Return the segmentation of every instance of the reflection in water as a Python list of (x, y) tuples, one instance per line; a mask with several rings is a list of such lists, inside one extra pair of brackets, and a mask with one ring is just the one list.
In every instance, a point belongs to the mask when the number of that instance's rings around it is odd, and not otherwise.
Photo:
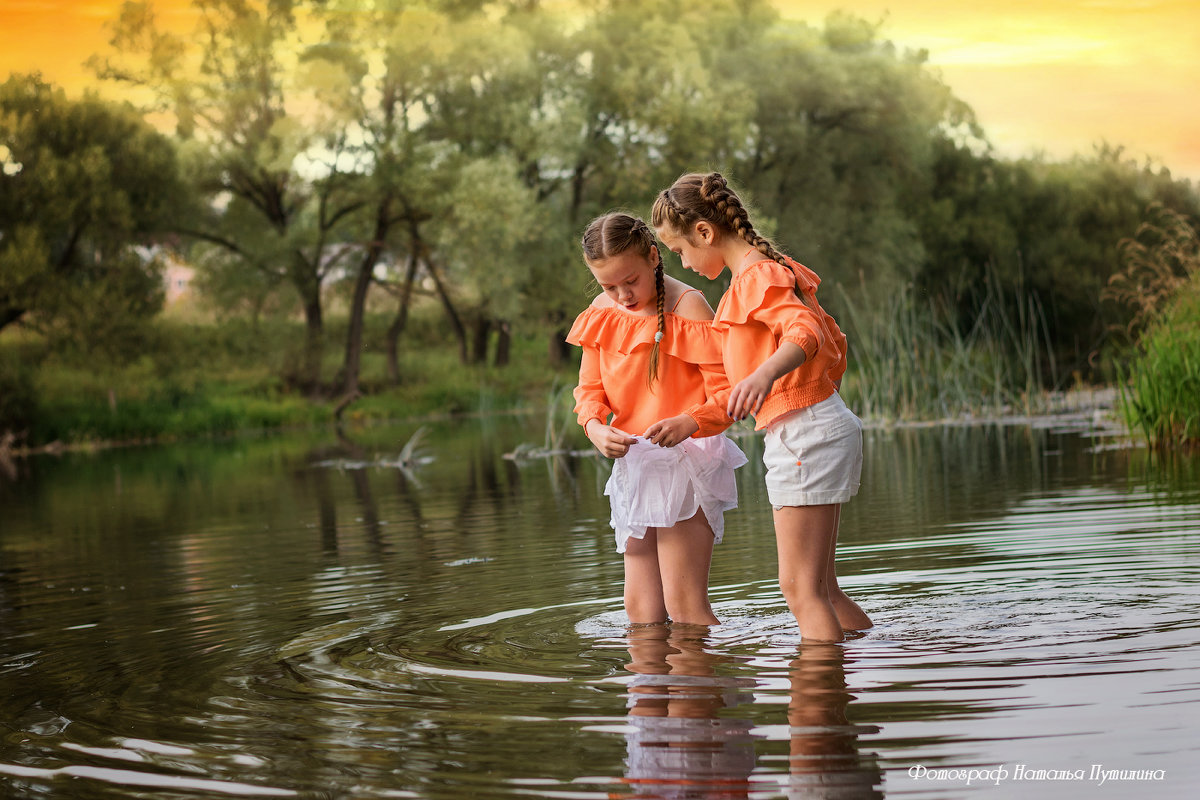
[[(758, 795), (765, 787), (755, 779), (756, 743), (765, 735), (755, 731), (753, 700), (757, 680), (726, 674), (740, 667), (710, 639), (707, 626), (661, 625), (631, 626), (626, 637), (630, 660), (625, 668), (637, 676), (628, 684), (628, 726), (625, 782), (632, 786), (636, 797), (674, 798), (682, 797), (718, 800)], [(836, 644), (803, 644), (787, 669), (788, 700), (786, 713), (789, 739), (788, 776), (782, 785), (786, 797), (819, 800), (881, 800), (883, 776), (874, 754), (860, 752), (860, 736), (879, 732), (876, 726), (851, 724), (846, 711), (853, 698), (846, 681), (846, 647)]]
[(1156, 784), (1004, 784), (998, 797), (1191, 797), (1200, 781), (1200, 729), (1186, 722), (1200, 705), (1200, 459), (1149, 462), (1145, 453), (1099, 447), (1096, 437), (1029, 426), (877, 431), (868, 436), (863, 494), (844, 513), (843, 575), (868, 604), (877, 628), (840, 647), (803, 646), (774, 580), (775, 547), (760, 474), (738, 475), (743, 501), (714, 560), (712, 594), (725, 624), (709, 629), (626, 629), (603, 492), (608, 461), (567, 453), (553, 459), (506, 459), (519, 442), (541, 439), (541, 422), (530, 418), (431, 427), (428, 462), (406, 472), (396, 454), (413, 427), (355, 429), (347, 436), (268, 437), (29, 459), (0, 481), (0, 798), (273, 796), (391, 798), (676, 796), (878, 798), (883, 787), (904, 800), (943, 800), (993, 788), (913, 780), (910, 766), (1025, 765), (1032, 769), (1164, 770)]
[(852, 725), (847, 716), (847, 708), (854, 696), (848, 691), (845, 675), (846, 647), (834, 644), (805, 644), (790, 665), (788, 717), (790, 741), (790, 778), (787, 797), (792, 798), (819, 798), (823, 800), (866, 800), (883, 797), (881, 771), (874, 754), (860, 753), (860, 734), (878, 732), (877, 726)]
[(704, 626), (654, 624), (630, 627), (628, 670), (637, 675), (629, 686), (628, 719), (634, 730), (627, 737), (626, 781), (636, 789), (633, 796), (666, 798), (687, 797), (720, 798), (747, 797), (755, 759), (751, 720), (719, 717), (720, 711), (753, 701), (745, 679), (718, 676), (716, 666), (730, 659), (705, 650)]

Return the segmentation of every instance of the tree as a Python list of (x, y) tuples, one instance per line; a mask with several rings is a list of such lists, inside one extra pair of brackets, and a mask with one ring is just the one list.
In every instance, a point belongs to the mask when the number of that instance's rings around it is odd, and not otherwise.
[(969, 137), (978, 135), (971, 113), (925, 65), (926, 53), (901, 51), (879, 36), (879, 24), (835, 12), (820, 29), (804, 25), (778, 26), (729, 68), (754, 90), (754, 132), (734, 166), (735, 175), (773, 226), (780, 244), (827, 279), (855, 285), (861, 280), (889, 284), (910, 279), (919, 269), (925, 256), (919, 230), (911, 217), (912, 195), (924, 185), (933, 156), (932, 143), (947, 130)]
[(0, 330), (18, 320), (54, 337), (75, 342), (84, 352), (104, 348), (117, 357), (161, 305), (162, 287), (156, 263), (135, 253), (131, 245), (146, 241), (169, 225), (183, 195), (173, 143), (150, 127), (132, 108), (87, 96), (74, 101), (36, 76), (13, 76), (0, 86)]
[(915, 283), (962, 327), (969, 327), (986, 305), (1000, 304), (999, 314), (1015, 321), (1032, 306), (1041, 314), (1037, 325), (1055, 360), (1066, 368), (1041, 377), (1048, 384), (1075, 373), (1094, 377), (1095, 355), (1115, 327), (1123, 327), (1132, 320), (1133, 306), (1106, 309), (1118, 318), (1108, 319), (1102, 300), (1110, 278), (1121, 269), (1120, 241), (1136, 232), (1148, 205), (1156, 204), (1176, 214), (1194, 218), (1200, 211), (1200, 199), (1172, 179), (1167, 171), (1126, 159), (1119, 148), (1100, 147), (1092, 157), (1078, 156), (1062, 163), (1035, 159), (1002, 161), (987, 153), (977, 154), (946, 139), (938, 145), (928, 197), (912, 205), (928, 255)]
[(346, 247), (348, 218), (363, 206), (359, 165), (345, 162), (349, 131), (343, 127), (314, 133), (292, 114), (297, 57), (304, 47), (296, 16), (301, 3), (284, 0), (194, 0), (200, 13), (198, 53), (180, 37), (158, 30), (150, 3), (127, 1), (112, 28), (113, 55), (90, 62), (100, 76), (147, 90), (152, 98), (150, 108), (173, 115), (198, 189), (212, 201), (206, 212), (178, 227), (179, 232), (224, 251), (228, 257), (215, 263), (260, 271), (268, 281), (286, 282), (294, 288), (303, 307), (307, 330), (300, 384), (311, 393), (320, 391), (320, 354), (323, 337), (322, 287), (352, 250)]

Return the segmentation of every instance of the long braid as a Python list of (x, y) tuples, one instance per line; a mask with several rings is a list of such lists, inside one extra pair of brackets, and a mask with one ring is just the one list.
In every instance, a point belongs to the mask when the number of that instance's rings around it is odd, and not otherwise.
[[(655, 271), (657, 326), (649, 361), (648, 384), (652, 387), (658, 378), (658, 372), (660, 349), (660, 343), (665, 331), (665, 289), (663, 263), (660, 256)], [(654, 248), (658, 253), (656, 244)]]
[(724, 227), (732, 231), (765, 256), (781, 264), (785, 263), (785, 256), (773, 246), (771, 242), (756, 231), (749, 219), (749, 214), (737, 195), (728, 186), (726, 179), (718, 171), (705, 175), (701, 183), (700, 197), (710, 204)]

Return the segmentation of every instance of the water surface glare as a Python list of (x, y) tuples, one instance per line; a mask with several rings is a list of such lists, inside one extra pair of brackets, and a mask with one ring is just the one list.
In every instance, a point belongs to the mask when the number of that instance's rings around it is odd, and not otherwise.
[(1158, 461), (1078, 422), (868, 431), (862, 493), (843, 509), (839, 575), (877, 625), (840, 645), (803, 645), (777, 589), (771, 514), (762, 485), (761, 440), (742, 431), (737, 440), (752, 460), (739, 474), (740, 503), (713, 558), (712, 593), (720, 627), (626, 626), (621, 608), (621, 566), (607, 524), (606, 461), (586, 454), (514, 459), (544, 435), (540, 421), (500, 417), (430, 428), (423, 460), (401, 464), (396, 455), (417, 426), (33, 458), (0, 480), (0, 797), (29, 798), (582, 798), (641, 797), (736, 798), (1195, 797), (1200, 777), (1200, 459)]

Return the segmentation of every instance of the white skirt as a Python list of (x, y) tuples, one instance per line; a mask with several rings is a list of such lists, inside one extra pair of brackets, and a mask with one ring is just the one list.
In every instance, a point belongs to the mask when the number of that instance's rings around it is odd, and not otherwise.
[(724, 512), (737, 506), (737, 491), (734, 470), (747, 462), (747, 457), (724, 433), (712, 437), (690, 438), (673, 447), (660, 447), (639, 436), (626, 455), (615, 460), (613, 470), (605, 488), (611, 504), (611, 525), (614, 530), (618, 553), (625, 553), (628, 538), (643, 538), (648, 528), (666, 528), (689, 519), (702, 509), (715, 537), (714, 545), (721, 542), (724, 529)]

